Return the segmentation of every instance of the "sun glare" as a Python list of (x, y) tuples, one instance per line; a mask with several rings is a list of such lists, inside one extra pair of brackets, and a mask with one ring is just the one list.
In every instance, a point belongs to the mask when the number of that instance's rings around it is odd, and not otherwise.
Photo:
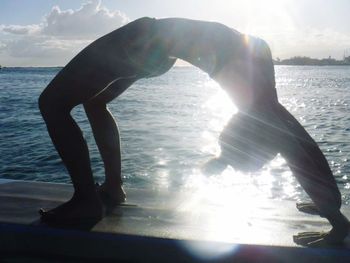
[(193, 171), (192, 180), (192, 185), (196, 185), (196, 189), (191, 189), (191, 195), (181, 207), (179, 207), (179, 211), (191, 211), (192, 219), (195, 218), (198, 225), (203, 227), (205, 224), (206, 231), (202, 233), (201, 238), (205, 240), (224, 242), (259, 243), (266, 241), (266, 232), (260, 231), (258, 227), (252, 226), (256, 213), (265, 213), (263, 206), (267, 199), (261, 198), (259, 191), (252, 185), (250, 175), (237, 171), (229, 166), (222, 174), (212, 177), (207, 177), (197, 170)]
[[(210, 97), (204, 104), (202, 107), (207, 109), (211, 111), (213, 117), (218, 118), (218, 119), (221, 123), (226, 124), (226, 122), (232, 115), (233, 114), (237, 113), (238, 109), (237, 108), (224, 90), (213, 80), (208, 80), (208, 81), (205, 85), (216, 90), (215, 94)], [(221, 128), (223, 127), (219, 127), (217, 128)]]
[(205, 142), (201, 150), (204, 153), (210, 154), (216, 156), (220, 153), (218, 142), (218, 135), (223, 129), (233, 114), (237, 113), (238, 109), (237, 108), (230, 99), (224, 90), (222, 90), (218, 84), (213, 80), (209, 79), (205, 84), (205, 86), (215, 91), (213, 95), (201, 106), (204, 111), (208, 111), (208, 115), (210, 116), (208, 120), (208, 129), (203, 131), (202, 132), (201, 137)]
[(291, 17), (289, 9), (288, 9), (290, 0), (267, 0), (263, 1), (257, 0), (247, 0), (235, 1), (225, 0), (224, 5), (228, 7), (225, 11), (225, 23), (227, 23), (231, 26), (239, 30), (248, 34), (266, 38), (269, 42), (273, 41), (276, 33), (280, 34), (282, 29), (287, 30), (294, 26)]

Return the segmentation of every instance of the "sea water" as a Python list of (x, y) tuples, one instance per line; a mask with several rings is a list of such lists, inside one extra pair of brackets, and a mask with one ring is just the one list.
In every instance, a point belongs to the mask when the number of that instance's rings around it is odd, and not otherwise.
[[(255, 200), (260, 196), (277, 199), (300, 200), (306, 196), (280, 155), (257, 172), (245, 173), (235, 170), (230, 166), (218, 173), (204, 173), (202, 168), (206, 162), (220, 153), (220, 148), (217, 141), (221, 131), (229, 119), (237, 110), (219, 86), (204, 73), (194, 67), (175, 67), (167, 73), (157, 78), (139, 80), (118, 98), (108, 105), (120, 127), (122, 151), (122, 171), (124, 184), (129, 187), (156, 189), (166, 189), (173, 191), (188, 189), (210, 196), (219, 196), (225, 193), (224, 198), (246, 198), (248, 194)], [(0, 71), (0, 178), (69, 183), (70, 179), (51, 142), (38, 109), (37, 102), (40, 93), (60, 69), (56, 68), (5, 68)], [(276, 82), (280, 102), (296, 117), (318, 143), (328, 160), (342, 194), (344, 204), (350, 197), (350, 114), (350, 67), (276, 66)], [(88, 121), (82, 107), (78, 106), (73, 110), (72, 114), (82, 129), (90, 150), (92, 167), (96, 181), (103, 182), (104, 170)]]

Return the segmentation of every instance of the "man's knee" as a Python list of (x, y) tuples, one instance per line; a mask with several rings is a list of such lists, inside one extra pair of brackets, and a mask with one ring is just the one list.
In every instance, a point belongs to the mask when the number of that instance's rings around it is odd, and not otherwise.
[(72, 108), (73, 107), (70, 107), (63, 101), (58, 98), (54, 98), (56, 97), (45, 90), (44, 90), (39, 97), (38, 102), (38, 106), (41, 113), (45, 121), (45, 122), (49, 122), (50, 120), (54, 120), (59, 116), (63, 114), (69, 114)]
[(40, 111), (43, 116), (46, 116), (48, 113), (50, 106), (50, 100), (44, 90), (44, 92), (41, 93), (38, 100), (38, 106)]

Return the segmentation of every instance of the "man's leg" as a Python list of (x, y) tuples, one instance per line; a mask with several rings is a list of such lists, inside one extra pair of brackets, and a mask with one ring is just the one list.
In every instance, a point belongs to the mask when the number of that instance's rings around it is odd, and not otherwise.
[(316, 143), (295, 118), (281, 105), (277, 105), (274, 109), (277, 120), (272, 125), (276, 138), (279, 138), (278, 143), (280, 146), (280, 152), (287, 162), (290, 168), (303, 188), (308, 194), (323, 217), (327, 218), (333, 227), (330, 233), (326, 236), (319, 237), (329, 242), (337, 243), (342, 241), (348, 233), (348, 220), (340, 213), (341, 201), (341, 196), (334, 177), (326, 159)]
[(115, 195), (116, 198), (121, 202), (123, 202), (125, 198), (125, 195), (121, 187), (122, 183), (121, 172), (121, 159), (120, 146), (119, 131), (116, 123), (112, 115), (105, 104), (85, 104), (84, 107), (93, 131), (94, 137), (103, 161), (105, 169), (105, 182), (103, 186), (110, 188), (110, 193)]
[(42, 212), (43, 219), (62, 221), (66, 218), (98, 218), (102, 216), (102, 204), (97, 194), (93, 179), (88, 148), (81, 131), (77, 124), (70, 115), (70, 111), (77, 105), (85, 103), (104, 91), (105, 87), (116, 77), (106, 71), (102, 71), (98, 63), (93, 58), (97, 56), (90, 56), (88, 50), (73, 59), (67, 66), (62, 69), (43, 92), (40, 96), (39, 101), (40, 110), (47, 126), (48, 131), (53, 143), (70, 175), (74, 188), (74, 194), (71, 200), (64, 204), (45, 213)]
[(71, 200), (64, 204), (54, 209), (49, 211), (50, 217), (63, 218), (68, 214), (72, 217), (95, 217), (97, 218), (102, 216), (102, 208), (96, 193), (90, 163), (88, 148), (81, 131), (77, 124), (73, 119), (70, 113), (72, 105), (67, 104), (62, 100), (55, 98), (55, 92), (56, 88), (49, 86), (40, 97), (39, 102), (40, 110), (47, 126), (48, 131), (53, 143), (69, 173), (74, 187), (74, 194)]
[(106, 104), (107, 103), (117, 97), (129, 87), (137, 79), (133, 78), (121, 78), (116, 80), (101, 93), (83, 105), (90, 123), (94, 136), (97, 145), (104, 164), (105, 172), (105, 182), (98, 189), (101, 198), (107, 206), (112, 207), (125, 201), (126, 195), (122, 188), (121, 167), (121, 154), (120, 139), (118, 127), (113, 116), (109, 110)]

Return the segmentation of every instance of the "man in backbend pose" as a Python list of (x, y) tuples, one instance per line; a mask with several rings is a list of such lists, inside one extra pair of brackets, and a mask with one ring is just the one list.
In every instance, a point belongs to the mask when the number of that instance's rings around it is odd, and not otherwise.
[[(161, 75), (170, 69), (178, 57), (204, 70), (224, 88), (240, 111), (226, 128), (221, 136), (223, 151), (236, 148), (245, 151), (244, 146), (255, 145), (251, 151), (247, 150), (245, 156), (254, 156), (250, 159), (238, 155), (233, 150), (232, 165), (239, 164), (234, 158), (240, 158), (247, 161), (247, 166), (258, 166), (280, 152), (287, 162), (291, 170), (314, 203), (306, 206), (305, 210), (314, 210), (329, 220), (333, 228), (330, 232), (322, 233), (301, 234), (296, 237), (297, 241), (312, 244), (341, 243), (348, 233), (348, 221), (340, 212), (341, 196), (327, 161), (315, 142), (298, 122), (278, 101), (275, 88), (274, 69), (269, 48), (264, 41), (244, 35), (219, 23), (189, 20), (176, 18), (162, 19), (141, 18), (122, 27), (98, 39), (83, 50), (62, 69), (43, 92), (39, 99), (39, 106), (51, 138), (71, 177), (74, 187), (73, 197), (67, 202), (49, 211), (40, 210), (42, 220), (49, 222), (68, 222), (103, 218), (102, 202), (109, 206), (120, 204), (125, 200), (125, 194), (122, 188), (120, 146), (118, 128), (106, 104), (118, 96), (138, 79)], [(70, 111), (79, 104), (83, 104), (104, 164), (106, 180), (99, 188), (94, 185), (87, 145), (78, 126), (71, 116)], [(242, 140), (253, 142), (245, 145), (237, 143)]]

